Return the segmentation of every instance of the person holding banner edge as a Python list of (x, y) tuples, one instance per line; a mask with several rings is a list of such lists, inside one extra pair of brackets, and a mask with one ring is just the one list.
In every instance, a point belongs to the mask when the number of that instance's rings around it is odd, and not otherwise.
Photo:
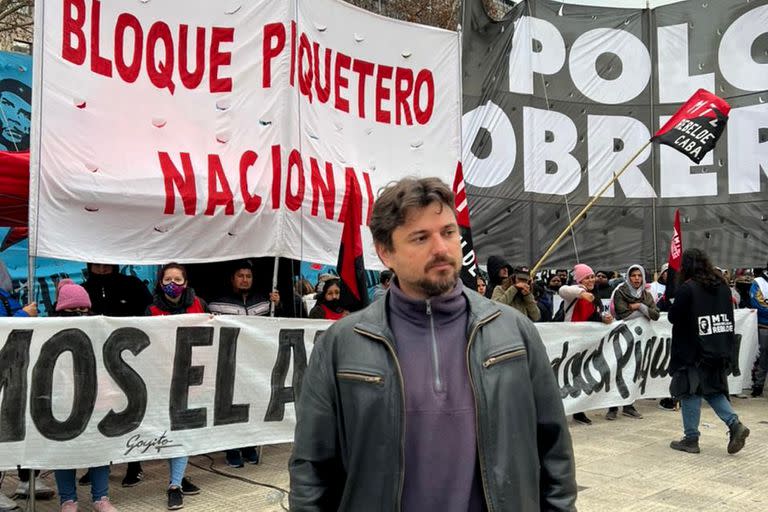
[[(632, 265), (628, 268), (625, 280), (614, 289), (610, 299), (610, 311), (618, 320), (628, 320), (634, 318), (645, 318), (651, 321), (659, 320), (660, 313), (650, 292), (645, 289), (646, 280), (644, 268), (640, 265)], [(642, 419), (642, 414), (631, 404), (623, 407), (623, 415), (631, 418)], [(610, 421), (617, 419), (618, 407), (610, 407), (605, 418)]]
[[(229, 283), (231, 288), (231, 292), (209, 303), (209, 310), (215, 314), (223, 314), (253, 316), (269, 316), (272, 308), (277, 313), (282, 311), (279, 292), (275, 291), (270, 292), (267, 298), (253, 289), (253, 268), (250, 262), (246, 260), (240, 260), (232, 264)], [(244, 462), (254, 465), (260, 463), (260, 447), (250, 446), (226, 450), (225, 455), (226, 462), (229, 467), (238, 468), (244, 467)]]
[[(593, 293), (595, 289), (596, 277), (592, 268), (585, 264), (580, 263), (573, 266), (573, 278), (576, 285), (563, 285), (558, 289), (558, 293), (563, 300), (562, 306), (564, 313), (563, 321), (568, 322), (595, 321), (606, 323), (611, 323), (613, 318), (610, 312), (602, 313), (602, 301)], [(578, 412), (573, 415), (574, 421), (586, 425), (592, 425), (592, 420), (583, 412)]]
[[(87, 316), (91, 314), (91, 302), (87, 291), (81, 286), (68, 279), (61, 281), (57, 289), (57, 298), (54, 316)], [(108, 465), (88, 468), (89, 480), (94, 511), (101, 512), (117, 512), (117, 510), (111, 503), (108, 496), (109, 478), (110, 469)], [(60, 498), (61, 512), (78, 512), (78, 501), (75, 469), (56, 469), (54, 473)]]
[(293, 451), (289, 464), (291, 483), (290, 508), (294, 511), (366, 510), (439, 511), (526, 510), (574, 511), (577, 492), (573, 451), (558, 387), (545, 350), (532, 322), (510, 307), (489, 300), (464, 287), (459, 277), (462, 253), (452, 190), (436, 178), (405, 178), (383, 189), (374, 205), (370, 225), (378, 256), (395, 275), (386, 299), (336, 321), (315, 344), (296, 407), (297, 420)]
[[(192, 313), (208, 313), (208, 307), (205, 301), (195, 295), (194, 289), (188, 286), (186, 267), (174, 262), (162, 266), (159, 272), (153, 302), (146, 311), (149, 316), (159, 316)], [(172, 510), (183, 508), (183, 495), (195, 495), (200, 493), (200, 489), (184, 476), (188, 460), (187, 456), (168, 458), (170, 478), (167, 494), (167, 509)]]

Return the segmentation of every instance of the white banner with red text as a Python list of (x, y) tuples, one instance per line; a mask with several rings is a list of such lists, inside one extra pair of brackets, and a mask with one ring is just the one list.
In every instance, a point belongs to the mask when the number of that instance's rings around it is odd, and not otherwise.
[[(450, 184), (460, 156), (460, 73), (459, 42), (457, 33), (391, 20), (335, 0), (259, 0), (251, 2), (169, 0), (162, 2), (108, 2), (96, 0), (44, 0), (38, 10), (35, 62), (39, 62), (39, 107), (32, 123), (40, 148), (33, 152), (30, 202), (31, 252), (39, 256), (109, 263), (203, 262), (255, 256), (281, 256), (329, 264), (336, 263), (346, 202), (353, 188), (362, 194), (362, 217), (366, 226), (378, 188), (406, 175), (437, 176)], [(366, 262), (371, 268), (379, 265), (368, 230), (363, 229)]]
[[(112, 318), (106, 317), (19, 319), (0, 318), (0, 470), (9, 470), (18, 466), (47, 469), (81, 467), (213, 452), (236, 447), (291, 442), (295, 425), (295, 397), (301, 392), (302, 380), (315, 339), (332, 323), (328, 321), (228, 316), (182, 315), (167, 317)], [(670, 323), (635, 320), (611, 324), (536, 324), (546, 344), (567, 413), (630, 403), (637, 399), (667, 397), (669, 382)], [(750, 385), (749, 376), (757, 348), (756, 314), (750, 310), (736, 311), (736, 329), (739, 348), (739, 369), (728, 379), (732, 393)]]

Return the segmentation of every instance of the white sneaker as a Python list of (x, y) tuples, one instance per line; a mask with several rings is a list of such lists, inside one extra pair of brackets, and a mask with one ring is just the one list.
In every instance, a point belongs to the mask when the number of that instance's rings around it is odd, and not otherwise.
[(13, 510), (19, 507), (16, 502), (0, 492), (0, 512), (4, 512)]
[[(38, 476), (35, 480), (35, 496), (37, 499), (46, 500), (52, 499), (55, 495), (55, 491), (43, 482)], [(20, 481), (15, 493), (16, 496), (22, 498), (27, 498), (29, 494), (29, 482), (22, 482)]]

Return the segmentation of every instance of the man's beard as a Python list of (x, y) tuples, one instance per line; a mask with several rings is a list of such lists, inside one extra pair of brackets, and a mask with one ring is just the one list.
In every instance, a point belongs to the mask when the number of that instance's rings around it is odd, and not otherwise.
[(427, 271), (431, 267), (441, 263), (448, 263), (452, 265), (453, 271), (446, 275), (442, 275), (436, 279), (424, 278), (417, 281), (415, 285), (428, 296), (432, 297), (441, 295), (453, 289), (456, 285), (459, 278), (459, 270), (455, 268), (455, 261), (449, 258), (441, 258), (430, 263), (426, 269)]

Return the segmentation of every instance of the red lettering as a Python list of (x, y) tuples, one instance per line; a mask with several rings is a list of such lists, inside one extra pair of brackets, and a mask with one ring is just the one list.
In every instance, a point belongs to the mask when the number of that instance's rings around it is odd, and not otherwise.
[[(289, 156), (287, 180), (286, 181), (286, 206), (293, 211), (300, 209), (304, 198), (305, 188), (305, 183), (303, 165), (300, 152), (294, 149)], [(296, 174), (297, 176), (297, 190), (294, 195), (291, 184), (293, 180), (293, 168), (297, 168)]]
[(198, 87), (202, 81), (205, 68), (205, 29), (197, 26), (196, 33), (195, 60), (195, 70), (190, 72), (188, 66), (188, 39), (189, 25), (181, 24), (179, 30), (179, 73), (182, 84), (189, 89), (193, 89)]
[[(234, 210), (233, 195), (226, 176), (222, 167), (221, 161), (219, 156), (215, 154), (208, 154), (208, 202), (204, 214), (210, 217), (214, 215), (216, 206), (221, 205), (225, 205), (225, 215), (234, 215)], [(217, 185), (221, 183), (221, 190)]]
[(395, 103), (394, 107), (395, 115), (395, 123), (401, 126), (401, 112), (405, 125), (412, 125), (413, 123), (410, 109), (408, 101), (412, 93), (414, 83), (414, 79), (412, 70), (408, 68), (402, 68), (398, 67), (396, 71), (395, 86)]
[[(211, 93), (228, 92), (232, 91), (232, 77), (219, 77), (219, 68), (223, 66), (230, 66), (232, 55), (230, 51), (221, 51), (219, 46), (223, 43), (232, 43), (234, 40), (234, 28), (230, 27), (213, 27), (211, 34), (210, 61), (210, 73), (209, 80)], [(198, 49), (202, 48), (199, 44)]]
[(369, 173), (363, 171), (363, 176), (366, 188), (368, 203), (367, 213), (365, 221), (365, 226), (369, 225), (372, 214), (372, 210), (373, 206), (375, 200), (372, 187)]
[(391, 95), (390, 88), (384, 86), (383, 81), (392, 79), (393, 71), (393, 67), (379, 64), (376, 80), (376, 99), (375, 103), (376, 113), (376, 121), (382, 123), (390, 123), (391, 115), (389, 111), (385, 111), (382, 107), (382, 102), (390, 99)]
[(350, 70), (351, 58), (345, 54), (339, 53), (336, 55), (334, 75), (335, 95), (335, 108), (343, 112), (349, 113), (349, 101), (341, 96), (342, 89), (348, 89), (348, 78), (341, 74), (342, 69)]
[(310, 156), (311, 172), (312, 200), (311, 213), (312, 217), (318, 215), (320, 197), (322, 196), (326, 219), (332, 220), (334, 216), (335, 198), (335, 187), (332, 163), (328, 162), (325, 163), (325, 181), (322, 177), (318, 162), (316, 158)]
[[(361, 191), (359, 182), (356, 176), (354, 168), (350, 167), (345, 167), (345, 191), (338, 221), (342, 223), (345, 222), (345, 219), (351, 192), (354, 189), (358, 197), (361, 197)], [(362, 206), (361, 202), (358, 203), (361, 210), (359, 213), (361, 219), (362, 217)]]
[(271, 65), (272, 59), (281, 53), (285, 46), (286, 33), (284, 24), (280, 23), (271, 23), (264, 26), (263, 55), (263, 74), (262, 83), (264, 88), (271, 88)]
[(358, 73), (358, 107), (359, 117), (365, 119), (365, 87), (366, 77), (373, 75), (374, 69), (374, 64), (365, 60), (357, 59), (354, 62), (352, 67), (354, 72)]
[[(162, 22), (155, 22), (150, 28), (147, 38), (146, 60), (147, 72), (150, 80), (152, 84), (159, 88), (168, 88), (172, 95), (175, 89), (175, 85), (172, 79), (174, 65), (173, 42), (170, 29), (166, 23)], [(160, 63), (156, 62), (155, 52), (158, 42), (162, 42), (164, 53), (164, 58)]]
[(160, 165), (164, 178), (164, 186), (166, 198), (165, 205), (164, 214), (170, 215), (175, 213), (175, 202), (174, 185), (181, 195), (185, 215), (195, 216), (196, 206), (196, 192), (194, 171), (189, 153), (182, 153), (180, 154), (184, 176), (182, 176), (166, 151), (158, 153)]
[(281, 149), (279, 145), (272, 145), (272, 169), (273, 173), (272, 186), (272, 209), (276, 210), (280, 208), (281, 184), (282, 179), (281, 164)]
[[(114, 62), (119, 76), (127, 83), (132, 83), (137, 80), (141, 67), (143, 52), (143, 32), (139, 20), (134, 16), (127, 13), (122, 13), (116, 21), (115, 38), (114, 44), (115, 50)], [(130, 64), (125, 61), (125, 33), (128, 28), (132, 29), (133, 33), (133, 41), (132, 60)]]
[(320, 72), (320, 52), (319, 45), (316, 41), (313, 45), (314, 51), (314, 76), (315, 90), (318, 101), (322, 103), (327, 103), (330, 97), (331, 69), (331, 63), (332, 53), (330, 49), (325, 49), (325, 87), (321, 87)]
[[(85, 62), (86, 56), (86, 44), (84, 32), (82, 30), (85, 23), (85, 7), (84, 0), (64, 0), (63, 9), (62, 50), (62, 58), (77, 65), (81, 65)], [(77, 44), (73, 46), (72, 42), (73, 36)], [(73, 15), (73, 8), (76, 13)]]
[[(414, 90), (413, 108), (416, 122), (424, 126), (430, 119), (432, 115), (434, 107), (434, 80), (431, 71), (423, 69), (417, 75)], [(423, 110), (421, 107), (421, 101), (422, 87), (426, 84), (427, 105)]]
[(291, 25), (291, 44), (290, 67), (290, 76), (289, 80), (292, 87), (294, 86), (295, 67), (296, 57), (296, 43), (297, 35), (296, 22), (292, 20)]
[[(310, 103), (312, 103), (312, 61), (311, 48), (307, 35), (303, 34), (300, 36), (299, 47), (298, 67), (299, 81), (299, 89), (301, 93), (307, 97)], [(305, 72), (305, 57), (307, 62)]]
[(91, 33), (91, 70), (96, 73), (108, 77), (112, 77), (112, 66), (110, 61), (100, 55), (100, 43), (99, 39), (100, 27), (100, 0), (93, 0), (92, 8)]
[(241, 156), (239, 168), (240, 184), (241, 193), (244, 203), (245, 210), (250, 213), (256, 212), (260, 207), (262, 202), (262, 198), (256, 194), (251, 195), (248, 188), (248, 183), (247, 174), (249, 169), (256, 163), (258, 156), (254, 151), (248, 150)]

